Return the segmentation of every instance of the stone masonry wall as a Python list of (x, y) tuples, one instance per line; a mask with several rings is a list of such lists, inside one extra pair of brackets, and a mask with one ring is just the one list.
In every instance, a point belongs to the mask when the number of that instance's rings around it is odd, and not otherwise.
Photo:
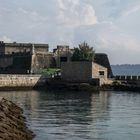
[[(100, 86), (108, 84), (106, 85), (111, 84), (112, 84), (112, 80), (108, 79), (108, 69), (107, 68), (102, 66), (95, 63), (93, 63), (92, 68), (92, 78), (98, 79), (99, 78), (100, 79), (99, 83), (99, 87)], [(100, 71), (104, 71), (104, 75), (100, 75), (99, 72)]]
[[(107, 68), (104, 67), (95, 63), (93, 63), (92, 68), (92, 78), (102, 78), (107, 79), (108, 71), (107, 73)], [(104, 75), (100, 76), (102, 75), (99, 75), (99, 71), (104, 71)]]
[(81, 61), (83, 62), (62, 62), (61, 66), (62, 74), (62, 79), (70, 81), (75, 81), (82, 82), (87, 81), (91, 79), (92, 79), (92, 74), (91, 76), (92, 70), (92, 64), (93, 63), (89, 62), (84, 61), (86, 62)]
[(32, 46), (27, 47), (21, 46), (22, 47), (14, 46), (8, 47), (10, 46), (7, 47), (6, 45), (5, 50), (5, 54), (19, 53), (20, 52), (24, 53), (26, 51), (27, 52), (31, 52), (32, 50)]
[(108, 74), (108, 78), (114, 77), (113, 76), (113, 74), (110, 64), (107, 54), (101, 53), (95, 53), (95, 55), (94, 62), (102, 66), (107, 68)]
[(32, 88), (36, 86), (43, 86), (45, 83), (47, 78), (40, 75), (13, 75), (7, 74), (5, 75), (0, 75), (0, 88), (6, 88), (4, 89), (9, 88), (21, 88), (23, 87)]
[(13, 65), (13, 57), (11, 56), (3, 56), (5, 57), (1, 56), (0, 57), (0, 68), (3, 68)]
[(0, 48), (3, 48), (1, 47), (6, 48), (2, 51), (5, 51), (2, 53), (7, 54), (12, 54), (14, 51), (14, 53), (19, 52), (28, 52), (32, 53), (33, 46), (34, 48), (35, 53), (47, 53), (48, 52), (48, 48), (49, 48), (48, 44), (38, 44), (24, 43), (3, 43), (5, 44), (0, 44)]

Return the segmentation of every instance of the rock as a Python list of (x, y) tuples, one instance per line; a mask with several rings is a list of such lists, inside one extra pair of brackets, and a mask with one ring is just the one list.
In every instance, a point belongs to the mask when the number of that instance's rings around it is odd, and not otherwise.
[(33, 132), (28, 129), (25, 122), (26, 121), (24, 116), (23, 115), (23, 111), (22, 109), (12, 102), (5, 99), (1, 97), (0, 98), (0, 140), (32, 140), (34, 136)]

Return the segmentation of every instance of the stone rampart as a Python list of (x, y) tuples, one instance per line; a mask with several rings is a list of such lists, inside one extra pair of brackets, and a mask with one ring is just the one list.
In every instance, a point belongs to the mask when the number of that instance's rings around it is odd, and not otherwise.
[(17, 88), (17, 89), (20, 88), (31, 88), (44, 86), (46, 82), (47, 78), (47, 77), (39, 75), (15, 75), (5, 74), (7, 75), (3, 74), (0, 74), (0, 89)]

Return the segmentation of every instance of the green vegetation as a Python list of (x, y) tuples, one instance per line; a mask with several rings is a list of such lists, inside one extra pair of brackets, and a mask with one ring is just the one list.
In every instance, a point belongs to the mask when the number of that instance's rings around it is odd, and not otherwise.
[(47, 69), (39, 69), (37, 73), (37, 74), (46, 75), (46, 76), (55, 75), (58, 71), (59, 73), (60, 69), (54, 68), (49, 68)]
[(115, 86), (123, 85), (121, 83), (121, 81), (116, 80), (114, 81), (113, 81), (112, 85)]
[(78, 45), (80, 46), (78, 48), (74, 48), (74, 52), (72, 57), (72, 61), (93, 61), (94, 59), (95, 53), (95, 49), (94, 51), (93, 47), (91, 47), (85, 42), (82, 43)]

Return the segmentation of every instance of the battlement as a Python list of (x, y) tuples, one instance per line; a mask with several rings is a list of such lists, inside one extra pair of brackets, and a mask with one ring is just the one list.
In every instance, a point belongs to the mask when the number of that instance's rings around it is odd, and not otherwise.
[(36, 44), (30, 43), (15, 43), (17, 42), (9, 43), (5, 43), (2, 41), (0, 41), (0, 54), (12, 54), (13, 52), (17, 53), (18, 52), (28, 52), (32, 53), (34, 48), (34, 52), (37, 53), (48, 53), (49, 49), (49, 45), (47, 44), (40, 44), (34, 43)]

